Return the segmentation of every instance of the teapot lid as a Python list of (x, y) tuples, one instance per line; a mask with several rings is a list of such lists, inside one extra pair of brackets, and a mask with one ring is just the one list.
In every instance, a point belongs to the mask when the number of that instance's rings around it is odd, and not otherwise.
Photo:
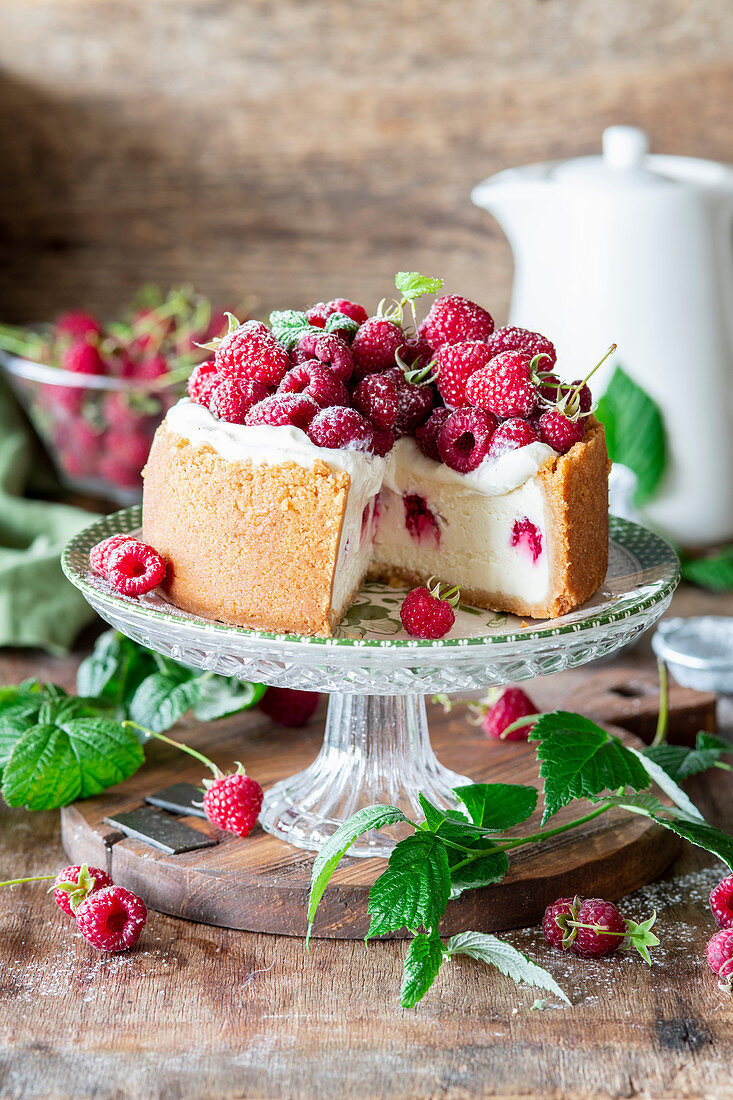
[(557, 181), (618, 187), (623, 185), (644, 186), (668, 186), (673, 182), (670, 178), (653, 170), (652, 165), (656, 158), (649, 158), (649, 143), (646, 133), (641, 129), (623, 124), (605, 128), (602, 137), (602, 156), (585, 156), (558, 163), (550, 170), (549, 177)]

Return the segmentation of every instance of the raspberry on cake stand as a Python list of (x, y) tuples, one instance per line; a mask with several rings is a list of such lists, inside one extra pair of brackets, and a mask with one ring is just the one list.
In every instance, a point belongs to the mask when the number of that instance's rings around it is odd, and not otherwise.
[[(473, 781), (439, 763), (430, 744), (424, 696), (458, 691), (483, 692), (488, 686), (523, 680), (577, 666), (614, 653), (654, 623), (667, 607), (679, 577), (677, 559), (666, 543), (645, 529), (612, 518), (609, 569), (603, 588), (580, 610), (556, 620), (526, 621), (475, 609), (459, 609), (451, 634), (438, 641), (409, 640), (401, 629), (398, 611), (404, 592), (368, 583), (333, 638), (282, 635), (239, 628), (185, 614), (155, 592), (139, 598), (122, 597), (89, 571), (89, 549), (112, 534), (136, 532), (140, 525), (140, 508), (132, 508), (94, 524), (71, 541), (62, 560), (66, 574), (103, 618), (136, 641), (187, 664), (253, 682), (331, 694), (323, 746), (310, 766), (268, 787), (259, 823), (267, 832), (298, 847), (315, 851), (353, 812), (376, 803), (396, 804), (414, 819), (423, 817), (417, 796), (422, 794), (439, 807), (455, 807), (454, 787)], [(349, 856), (388, 856), (400, 834), (399, 826), (367, 833), (350, 849)], [(477, 737), (476, 753), (486, 751)]]

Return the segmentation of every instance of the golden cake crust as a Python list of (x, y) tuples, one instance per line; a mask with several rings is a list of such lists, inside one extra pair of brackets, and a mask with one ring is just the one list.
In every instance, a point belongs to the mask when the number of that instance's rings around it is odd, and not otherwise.
[(223, 460), (209, 444), (194, 445), (162, 424), (157, 431), (144, 473), (143, 538), (160, 552), (169, 564), (166, 588), (172, 600), (186, 611), (245, 627), (330, 636), (336, 624), (331, 607), (333, 580), (350, 480), (348, 472), (332, 470), (319, 460), (309, 469), (290, 462), (269, 465)]
[[(464, 602), (489, 609), (534, 618), (554, 618), (574, 610), (593, 595), (603, 583), (608, 565), (608, 474), (610, 467), (606, 449), (604, 428), (591, 416), (584, 438), (566, 453), (547, 463), (538, 473), (544, 489), (547, 523), (554, 533), (553, 552), (549, 565), (548, 597), (545, 602), (532, 604), (502, 592), (461, 587), (461, 595)], [(429, 578), (423, 573), (380, 564), (371, 566), (368, 574), (371, 579), (397, 585), (425, 584)]]

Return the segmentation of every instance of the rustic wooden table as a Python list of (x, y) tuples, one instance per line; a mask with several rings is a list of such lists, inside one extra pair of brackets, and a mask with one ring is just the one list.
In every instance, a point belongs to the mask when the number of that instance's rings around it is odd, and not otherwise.
[[(302, 940), (222, 930), (152, 913), (139, 947), (128, 955), (105, 957), (89, 947), (47, 900), (40, 885), (0, 895), (0, 1097), (30, 1100), (53, 1097), (266, 1098), (457, 1098), (483, 1096), (733, 1097), (733, 1000), (720, 991), (703, 958), (705, 942), (714, 929), (706, 902), (709, 889), (721, 875), (721, 864), (687, 846), (667, 876), (624, 901), (624, 910), (636, 916), (658, 909), (661, 944), (649, 969), (637, 957), (621, 956), (590, 962), (559, 956), (548, 948), (537, 928), (507, 933), (506, 938), (549, 968), (569, 992), (574, 1006), (531, 1010), (536, 994), (469, 960), (445, 966), (431, 991), (415, 1011), (398, 1008), (403, 943), (318, 941), (307, 956)], [(0, 877), (53, 871), (64, 863), (57, 813), (32, 814), (0, 808)], [(32, 673), (72, 687), (78, 658), (54, 660), (36, 653), (4, 653), (0, 658), (0, 682), (15, 682)], [(718, 770), (690, 790), (711, 821), (733, 831), (731, 776)], [(672, 608), (676, 614), (733, 613), (733, 598), (681, 591)], [(651, 661), (647, 641), (630, 655), (642, 665)], [(575, 672), (551, 678), (571, 694)]]

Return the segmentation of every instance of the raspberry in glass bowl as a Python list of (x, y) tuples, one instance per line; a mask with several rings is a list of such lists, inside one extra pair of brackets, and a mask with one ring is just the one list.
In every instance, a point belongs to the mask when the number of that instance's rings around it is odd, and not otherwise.
[(156, 287), (148, 287), (137, 297), (123, 321), (105, 325), (86, 311), (69, 311), (52, 326), (31, 330), (0, 325), (0, 363), (8, 382), (49, 455), (62, 484), (69, 489), (124, 505), (139, 501), (142, 491), (141, 473), (157, 426), (168, 410), (185, 392), (186, 380), (193, 366), (207, 356), (198, 345), (221, 333), (227, 322), (221, 313), (213, 313), (209, 301), (187, 288), (174, 289), (164, 296)]

